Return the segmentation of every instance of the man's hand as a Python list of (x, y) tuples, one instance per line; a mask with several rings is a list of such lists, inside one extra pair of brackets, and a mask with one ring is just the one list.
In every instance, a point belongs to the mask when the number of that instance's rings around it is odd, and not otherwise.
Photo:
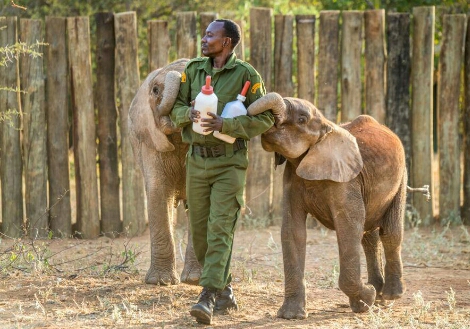
[(211, 112), (208, 112), (208, 115), (212, 118), (209, 118), (201, 119), (202, 122), (201, 127), (206, 127), (208, 128), (203, 131), (207, 132), (214, 131), (222, 131), (223, 122), (223, 118), (220, 116)]
[(194, 108), (195, 100), (191, 101), (190, 106), (189, 119), (193, 122), (198, 122), (199, 117), (200, 119), (200, 114), (198, 110), (197, 112)]

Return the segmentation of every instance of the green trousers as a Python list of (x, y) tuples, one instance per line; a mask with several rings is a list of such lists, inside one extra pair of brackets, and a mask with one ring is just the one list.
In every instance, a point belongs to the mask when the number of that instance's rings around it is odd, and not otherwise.
[(199, 282), (201, 286), (219, 289), (223, 289), (231, 280), (230, 266), (235, 228), (236, 222), (243, 204), (243, 193), (246, 180), (246, 171), (248, 164), (247, 153), (246, 149), (239, 150), (235, 153), (231, 152), (224, 156), (212, 158), (204, 158), (192, 153), (190, 148), (186, 160), (186, 185), (189, 217), (194, 249), (197, 258), (203, 269)]

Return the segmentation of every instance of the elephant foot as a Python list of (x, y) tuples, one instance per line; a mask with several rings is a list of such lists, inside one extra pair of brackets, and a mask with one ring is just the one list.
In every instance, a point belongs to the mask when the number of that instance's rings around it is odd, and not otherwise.
[(382, 293), (384, 285), (384, 278), (382, 277), (380, 277), (376, 279), (369, 280), (368, 283), (369, 284), (373, 285), (376, 291), (376, 299), (381, 298)]
[(386, 280), (385, 285), (383, 291), (383, 299), (388, 300), (393, 300), (401, 298), (405, 290), (404, 285), (401, 279), (397, 278), (398, 279), (390, 280)]
[(279, 309), (277, 313), (277, 317), (287, 319), (306, 319), (308, 315), (303, 304), (305, 303), (299, 303), (298, 301), (294, 300), (285, 300), (281, 308)]
[(181, 274), (181, 282), (191, 285), (198, 285), (200, 277), (201, 277), (202, 269), (199, 263), (197, 262), (188, 262), (190, 263), (185, 263), (183, 270)]
[(176, 285), (180, 283), (178, 276), (174, 270), (157, 270), (150, 268), (147, 273), (146, 276), (145, 281), (147, 284), (164, 285)]
[(376, 297), (376, 293), (375, 288), (371, 285), (366, 283), (358, 297), (351, 297), (349, 298), (350, 306), (353, 312), (358, 313), (362, 313), (368, 311), (370, 307), (374, 304)]

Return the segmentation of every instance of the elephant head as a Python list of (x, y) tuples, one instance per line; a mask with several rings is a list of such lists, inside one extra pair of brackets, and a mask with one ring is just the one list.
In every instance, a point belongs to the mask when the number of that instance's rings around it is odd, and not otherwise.
[(133, 134), (136, 139), (159, 152), (166, 152), (175, 150), (174, 145), (168, 140), (167, 136), (178, 131), (171, 122), (169, 115), (178, 94), (182, 72), (189, 59), (180, 59), (162, 68), (156, 70), (150, 73), (137, 92), (132, 102), (129, 111), (128, 120), (130, 134)]
[(267, 151), (275, 152), (293, 161), (297, 159), (296, 163), (297, 167), (296, 174), (300, 177), (307, 180), (329, 180), (337, 182), (346, 182), (351, 180), (359, 174), (363, 167), (363, 161), (355, 138), (346, 130), (326, 119), (314, 105), (305, 100), (287, 97), (283, 99), (278, 93), (269, 93), (255, 102), (247, 109), (250, 116), (270, 109), (274, 112), (276, 122), (274, 126), (262, 135), (261, 139), (263, 148)]

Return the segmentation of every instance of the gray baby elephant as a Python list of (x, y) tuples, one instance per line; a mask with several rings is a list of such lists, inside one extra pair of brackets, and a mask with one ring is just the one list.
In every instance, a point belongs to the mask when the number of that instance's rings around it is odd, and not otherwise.
[[(178, 93), (182, 72), (189, 59), (180, 59), (150, 73), (138, 90), (131, 104), (128, 120), (129, 135), (134, 155), (139, 165), (144, 177), (147, 200), (151, 247), (151, 262), (145, 281), (151, 284), (171, 285), (180, 283), (180, 277), (176, 272), (175, 245), (173, 234), (173, 226), (172, 209), (180, 202), (186, 203), (185, 180), (185, 156), (189, 145), (182, 143), (180, 131), (174, 127), (169, 117), (172, 108)], [(181, 281), (190, 284), (198, 284), (201, 268), (195, 256), (192, 244), (191, 236), (189, 236), (186, 250), (184, 267), (181, 276)]]

